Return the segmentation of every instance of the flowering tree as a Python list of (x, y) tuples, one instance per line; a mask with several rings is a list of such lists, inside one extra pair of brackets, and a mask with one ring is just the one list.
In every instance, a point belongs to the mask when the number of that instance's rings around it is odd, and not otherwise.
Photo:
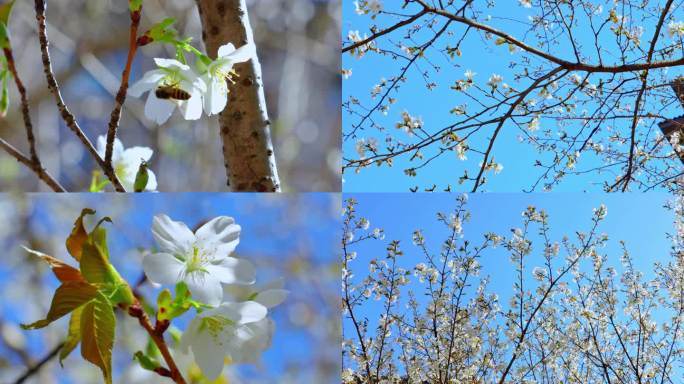
[[(343, 42), (343, 71), (349, 88), (342, 105), (348, 116), (343, 129), (345, 148), (343, 168), (346, 172), (362, 172), (369, 167), (399, 167), (407, 177), (415, 177), (422, 172), (431, 174), (423, 188), (452, 190), (451, 183), (465, 184), (471, 191), (482, 190), (491, 176), (504, 170), (500, 158), (508, 158), (522, 172), (530, 166), (538, 172), (519, 189), (551, 189), (574, 175), (585, 189), (594, 183), (607, 191), (674, 189), (682, 175), (681, 131), (673, 130), (664, 135), (656, 123), (673, 117), (680, 104), (668, 87), (683, 63), (684, 21), (678, 19), (681, 1), (614, 2), (587, 0), (577, 1), (551, 0), (507, 2), (439, 1), (412, 0), (400, 1), (362, 0), (354, 2), (356, 14)], [(455, 176), (452, 163), (464, 162)], [(387, 168), (382, 174), (397, 176)]]
[[(153, 154), (151, 148), (133, 147), (126, 151), (117, 137), (122, 111), (127, 95), (138, 97), (148, 91), (144, 111), (146, 116), (159, 125), (164, 124), (177, 108), (186, 120), (197, 120), (204, 116), (220, 115), (228, 105), (229, 91), (239, 111), (228, 108), (222, 118), (221, 137), (223, 141), (227, 183), (234, 191), (280, 191), (280, 186), (270, 134), (270, 126), (264, 100), (259, 64), (244, 1), (228, 5), (224, 2), (198, 1), (198, 10), (210, 7), (226, 20), (203, 26), (210, 31), (202, 34), (208, 39), (206, 43), (212, 52), (212, 57), (193, 46), (190, 39), (182, 36), (172, 27), (176, 19), (168, 18), (139, 33), (143, 7), (143, 0), (129, 0), (130, 25), (128, 53), (105, 134), (97, 138), (97, 148), (93, 145), (64, 101), (52, 67), (48, 38), (45, 0), (36, 0), (34, 6), (43, 67), (48, 87), (65, 125), (70, 129), (97, 164), (101, 172), (94, 172), (89, 191), (101, 191), (109, 184), (117, 192), (155, 190), (157, 185), (155, 174), (147, 166)], [(9, 32), (9, 22), (14, 0), (0, 6), (0, 43), (5, 54), (1, 64), (2, 91), (0, 105), (0, 113), (6, 114), (9, 106), (8, 86), (12, 78), (20, 95), (21, 108), (30, 154), (23, 153), (5, 140), (0, 139), (0, 145), (8, 153), (29, 168), (54, 191), (64, 192), (65, 188), (46, 170), (36, 147), (36, 142), (27, 93), (15, 64), (13, 50)], [(129, 88), (132, 65), (139, 47), (157, 44), (169, 46), (176, 52), (174, 58), (155, 58), (158, 69), (149, 72)], [(238, 38), (241, 46), (236, 48), (229, 40)], [(226, 120), (227, 113), (242, 124)], [(230, 33), (240, 29), (241, 34)]]
[[(288, 294), (281, 280), (256, 287), (256, 271), (252, 262), (232, 256), (238, 243), (241, 229), (231, 217), (220, 216), (208, 221), (193, 232), (184, 223), (171, 220), (167, 215), (159, 215), (154, 218), (152, 232), (159, 249), (143, 258), (144, 279), (133, 285), (125, 281), (111, 263), (105, 226), (111, 219), (102, 217), (90, 231), (83, 224), (86, 216), (96, 213), (87, 208), (82, 211), (66, 241), (66, 249), (79, 265), (74, 267), (58, 258), (26, 248), (28, 252), (47, 263), (61, 284), (55, 291), (50, 308), (44, 319), (21, 325), (25, 329), (40, 329), (65, 316), (70, 315), (66, 341), (55, 350), (61, 362), (80, 344), (82, 359), (100, 367), (105, 383), (112, 383), (112, 351), (116, 338), (116, 309), (136, 319), (149, 336), (150, 342), (147, 350), (136, 352), (134, 356), (142, 368), (179, 383), (186, 383), (194, 361), (201, 371), (193, 374), (194, 380), (215, 380), (222, 374), (225, 358), (236, 363), (258, 361), (260, 353), (269, 347), (274, 329), (274, 321), (268, 317), (268, 310), (283, 302)], [(153, 283), (174, 287), (174, 294), (167, 288), (160, 292), (155, 303), (147, 301), (138, 290), (147, 279)], [(189, 311), (195, 311), (196, 315), (183, 331), (174, 326), (174, 320)], [(166, 333), (171, 333), (176, 348), (170, 348)]]
[[(398, 241), (388, 241), (386, 255), (376, 258), (355, 252), (361, 243), (377, 241), (385, 236), (382, 230), (367, 231), (370, 220), (359, 213), (355, 199), (348, 199), (344, 212), (342, 305), (344, 309), (343, 378), (344, 383), (628, 383), (675, 383), (681, 377), (684, 276), (684, 201), (680, 196), (672, 206), (676, 218), (670, 262), (654, 264), (654, 277), (650, 279), (636, 267), (624, 243), (620, 243), (622, 255), (603, 254), (610, 237), (599, 231), (608, 209), (602, 205), (594, 210), (589, 229), (557, 239), (552, 235), (550, 218), (546, 212), (531, 206), (523, 212), (521, 225), (505, 236), (487, 232), (480, 241), (464, 233), (463, 224), (471, 218), (466, 206), (466, 197), (460, 196), (452, 213), (437, 213), (437, 219), (443, 226), (444, 238), (439, 249), (429, 249), (427, 236), (419, 229), (413, 233), (413, 248), (406, 252)], [(510, 272), (514, 277), (509, 300), (502, 300), (489, 287), (492, 283), (479, 262), (495, 247), (502, 247), (510, 256)], [(405, 252), (420, 254), (421, 262), (409, 266), (402, 258)], [(608, 264), (617, 256), (622, 264), (622, 272)], [(542, 263), (532, 267), (535, 256)]]

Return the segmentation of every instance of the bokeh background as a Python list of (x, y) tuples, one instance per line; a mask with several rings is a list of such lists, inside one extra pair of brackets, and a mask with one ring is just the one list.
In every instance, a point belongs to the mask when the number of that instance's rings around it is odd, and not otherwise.
[[(251, 20), (263, 72), (264, 83), (281, 183), (285, 191), (339, 191), (340, 123), (339, 37), (341, 0), (247, 0)], [(127, 55), (129, 19), (126, 1), (104, 0), (48, 1), (47, 20), (53, 67), (65, 101), (92, 142), (104, 134)], [(185, 121), (175, 113), (170, 121), (159, 127), (143, 115), (144, 99), (128, 97), (124, 106), (119, 135), (125, 147), (140, 145), (153, 148), (152, 170), (158, 175), (160, 191), (224, 191), (227, 187), (216, 118), (205, 118), (192, 122)], [(17, 1), (9, 26), (20, 76), (28, 89), (33, 119), (39, 143), (39, 152), (46, 167), (69, 191), (86, 191), (94, 165), (89, 155), (62, 122), (46, 85), (41, 63), (33, 2)], [(176, 28), (182, 36), (192, 37), (195, 46), (204, 51), (197, 8), (194, 0), (145, 0), (141, 32), (167, 17), (177, 18)], [(31, 172), (2, 151), (0, 155), (0, 191), (41, 191), (46, 189)], [(0, 121), (0, 136), (25, 152), (27, 145), (15, 85), (10, 85), (11, 104), (8, 116)], [(152, 57), (174, 57), (170, 47), (153, 44), (140, 49), (135, 59), (131, 79), (133, 83), (154, 66)]]
[[(153, 215), (164, 213), (192, 228), (218, 215), (230, 215), (242, 226), (241, 241), (235, 253), (254, 262), (257, 267), (257, 284), (282, 276), (290, 293), (286, 301), (271, 312), (277, 325), (272, 346), (262, 355), (261, 365), (229, 365), (225, 371), (230, 383), (339, 383), (340, 359), (339, 282), (338, 248), (340, 224), (340, 195), (322, 194), (275, 195), (194, 193), (190, 194), (74, 194), (65, 197), (54, 194), (0, 194), (0, 212), (4, 213), (0, 226), (0, 249), (4, 250), (0, 263), (0, 383), (12, 383), (31, 365), (42, 358), (65, 338), (68, 320), (64, 318), (39, 331), (22, 331), (17, 324), (41, 318), (47, 313), (53, 292), (59, 283), (44, 263), (24, 252), (20, 246), (25, 245), (55, 256), (69, 263), (73, 261), (66, 251), (64, 241), (81, 209), (87, 207), (97, 209), (97, 216), (110, 216), (114, 222), (107, 225), (111, 262), (132, 285), (142, 277), (142, 253), (156, 246), (150, 231)], [(114, 351), (114, 383), (152, 382), (158, 376), (141, 374), (132, 360), (133, 353), (145, 347), (147, 335), (135, 320), (117, 310), (117, 327)], [(65, 360), (63, 369), (54, 358), (26, 383), (96, 383), (102, 381), (99, 369), (83, 360), (78, 349)], [(146, 282), (140, 290), (148, 300), (154, 301), (161, 290)], [(178, 323), (182, 329), (192, 315), (186, 313)], [(95, 220), (90, 217), (86, 224), (89, 229)]]

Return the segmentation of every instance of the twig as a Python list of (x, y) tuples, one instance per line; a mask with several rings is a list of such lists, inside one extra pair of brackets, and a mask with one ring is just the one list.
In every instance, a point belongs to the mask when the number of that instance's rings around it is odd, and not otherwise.
[[(257, 55), (253, 55), (250, 61), (236, 65), (235, 69), (239, 77), (234, 84), (229, 84), (229, 98), (227, 106), (219, 115), (220, 132), (223, 144), (223, 153), (228, 185), (235, 191), (280, 192), (281, 188), (271, 138), (270, 128), (261, 75), (261, 68)], [(237, 45), (254, 43), (245, 0), (196, 0), (203, 31), (202, 36), (209, 55), (215, 57), (219, 46), (231, 41)]]
[(49, 89), (53, 95), (62, 118), (67, 126), (80, 140), (104, 172), (117, 192), (125, 192), (112, 167), (106, 164), (90, 141), (79, 126), (75, 118), (64, 103), (57, 83), (52, 70), (48, 47), (45, 12), (46, 4), (45, 0), (35, 0), (35, 8), (42, 59), (43, 67)]
[[(170, 377), (176, 384), (187, 384), (184, 379), (173, 358), (163, 337), (163, 329), (158, 329), (152, 326), (147, 315), (142, 308), (138, 301), (127, 309), (130, 316), (137, 318), (141, 326), (146, 330), (161, 353), (168, 367)], [(163, 376), (161, 372), (156, 372)]]
[(19, 162), (25, 165), (30, 169), (55, 192), (66, 192), (63, 186), (60, 185), (58, 181), (53, 178), (41, 165), (34, 162), (21, 152), (2, 138), (0, 138), (0, 145), (7, 153), (15, 158)]
[(130, 15), (131, 21), (129, 43), (129, 48), (126, 65), (123, 71), (120, 86), (115, 98), (115, 105), (112, 111), (108, 126), (107, 139), (105, 158), (105, 163), (108, 167), (112, 168), (112, 160), (113, 148), (117, 130), (119, 123), (121, 114), (121, 110), (126, 98), (130, 73), (133, 60), (138, 47), (137, 40), (137, 32), (141, 18), (142, 6), (136, 11), (131, 10)]
[(55, 357), (56, 357), (58, 353), (61, 349), (64, 344), (63, 342), (57, 345), (44, 357), (37, 363), (33, 366), (29, 368), (26, 372), (15, 381), (14, 384), (19, 384), (23, 383), (32, 376), (36, 374), (42, 367)]
[(8, 69), (13, 77), (18, 91), (20, 95), (22, 114), (26, 130), (27, 139), (29, 144), (31, 161), (39, 165), (41, 164), (37, 152), (35, 142), (35, 137), (33, 132), (33, 128), (31, 120), (28, 99), (26, 90), (17, 72), (11, 47), (3, 48), (3, 51), (7, 61)]

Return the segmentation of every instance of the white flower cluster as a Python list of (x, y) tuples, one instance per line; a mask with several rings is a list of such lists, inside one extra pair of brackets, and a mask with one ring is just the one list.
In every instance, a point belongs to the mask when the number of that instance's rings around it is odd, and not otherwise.
[(145, 115), (158, 124), (162, 124), (168, 120), (176, 106), (186, 120), (196, 120), (201, 117), (203, 108), (207, 115), (214, 115), (220, 113), (225, 107), (227, 103), (228, 88), (227, 81), (233, 81), (234, 74), (233, 65), (250, 60), (255, 54), (255, 48), (254, 44), (247, 44), (237, 49), (230, 43), (220, 47), (217, 54), (217, 58), (207, 65), (198, 60), (196, 69), (175, 59), (155, 58), (155, 62), (158, 68), (148, 72), (136, 83), (129, 88), (128, 93), (134, 97), (139, 97), (144, 93), (150, 91), (145, 106)]
[(234, 362), (257, 362), (260, 353), (269, 347), (275, 324), (267, 315), (269, 309), (283, 302), (288, 293), (283, 287), (283, 279), (255, 288), (255, 267), (248, 261), (231, 256), (239, 242), (241, 227), (235, 223), (233, 218), (225, 216), (216, 217), (203, 225), (193, 233), (184, 223), (171, 220), (167, 215), (158, 215), (153, 218), (152, 233), (159, 247), (159, 252), (147, 255), (143, 260), (144, 271), (151, 282), (162, 284), (175, 284), (184, 282), (190, 290), (193, 299), (211, 308), (198, 313), (191, 321), (181, 338), (180, 347), (184, 354), (191, 350), (196, 362), (207, 379), (214, 380), (222, 373), (226, 355)]
[(673, 21), (668, 24), (668, 33), (670, 37), (676, 37), (674, 36), (680, 37), (684, 36), (684, 23), (683, 21), (675, 22)]

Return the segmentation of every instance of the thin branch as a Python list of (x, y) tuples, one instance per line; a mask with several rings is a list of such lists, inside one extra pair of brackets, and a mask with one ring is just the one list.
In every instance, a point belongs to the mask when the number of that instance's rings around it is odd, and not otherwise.
[(142, 9), (142, 5), (138, 10), (130, 12), (131, 23), (130, 28), (129, 47), (126, 65), (123, 71), (120, 86), (115, 98), (115, 105), (112, 111), (108, 127), (106, 148), (105, 159), (105, 163), (108, 167), (112, 168), (112, 157), (115, 138), (120, 119), (122, 107), (125, 101), (127, 92), (130, 73), (133, 60), (138, 47), (137, 40), (137, 32), (140, 22)]
[(20, 95), (21, 108), (29, 147), (31, 161), (39, 165), (41, 164), (37, 153), (34, 134), (30, 114), (27, 92), (18, 74), (15, 63), (11, 46), (3, 49), (7, 62), (8, 69), (14, 79), (18, 91)]
[[(641, 101), (647, 86), (647, 82), (649, 71), (646, 68), (642, 76), (642, 84), (635, 102), (634, 115), (632, 122), (630, 135), (630, 148), (628, 160), (628, 165), (626, 173), (623, 179), (624, 183), (622, 190), (623, 192), (627, 191), (628, 187), (633, 175), (634, 160), (636, 144), (636, 129), (639, 119), (638, 117), (641, 106)], [(669, 0), (666, 4), (662, 11), (651, 42), (647, 57), (647, 63), (651, 62), (657, 41), (665, 19), (674, 0)]]
[(482, 178), (484, 171), (487, 167), (488, 160), (495, 141), (506, 120), (511, 116), (520, 103), (522, 103), (529, 93), (533, 91), (541, 82), (552, 77), (564, 69), (562, 67), (558, 67), (536, 80), (523, 92), (519, 96), (516, 101), (512, 103), (509, 109), (502, 119), (499, 122), (490, 140), (481, 165), (472, 190), (474, 193), (482, 184)]
[[(140, 324), (148, 333), (162, 355), (168, 367), (170, 377), (176, 384), (187, 384), (176, 364), (163, 337), (163, 331), (159, 330), (152, 326), (148, 316), (142, 308), (139, 302), (137, 302), (128, 308), (128, 312), (130, 316), (137, 318)], [(157, 373), (161, 374), (163, 373), (159, 372)]]
[(72, 113), (68, 109), (63, 100), (57, 83), (54, 76), (49, 55), (45, 13), (46, 9), (46, 0), (35, 0), (35, 8), (42, 59), (43, 67), (49, 89), (53, 95), (62, 118), (67, 126), (80, 140), (104, 172), (117, 192), (125, 192), (112, 167), (107, 165), (98, 153), (93, 145), (81, 129)]
[(23, 383), (34, 375), (38, 373), (42, 367), (56, 357), (64, 344), (63, 342), (57, 345), (44, 357), (37, 363), (31, 367), (21, 376), (13, 384), (21, 384)]
[(58, 181), (51, 176), (41, 165), (34, 162), (5, 140), (0, 137), (0, 146), (10, 155), (30, 169), (55, 192), (67, 192), (64, 187), (60, 185)]

